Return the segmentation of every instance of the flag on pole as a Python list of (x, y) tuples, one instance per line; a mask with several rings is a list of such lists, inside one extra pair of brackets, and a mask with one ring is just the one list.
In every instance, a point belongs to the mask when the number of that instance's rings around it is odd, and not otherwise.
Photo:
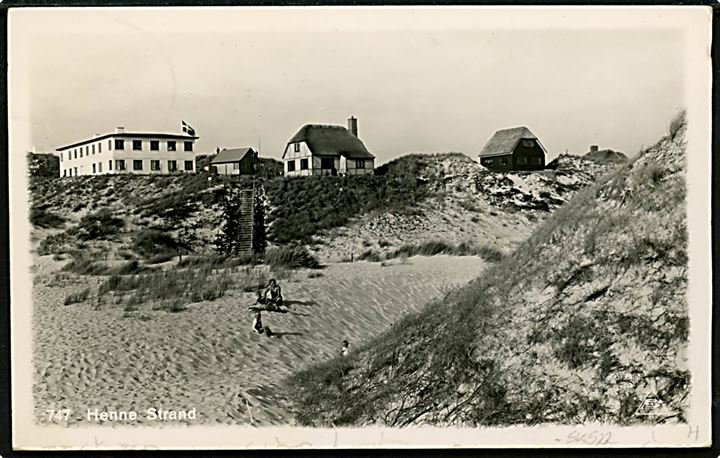
[(193, 136), (195, 135), (195, 130), (188, 124), (183, 120), (182, 121), (182, 128), (183, 132)]

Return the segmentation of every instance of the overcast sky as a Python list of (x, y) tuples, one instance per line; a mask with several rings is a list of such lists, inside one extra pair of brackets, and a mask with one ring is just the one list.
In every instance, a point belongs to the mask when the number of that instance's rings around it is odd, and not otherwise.
[(262, 155), (279, 158), (288, 139), (305, 123), (345, 124), (350, 114), (358, 117), (360, 137), (381, 163), (406, 153), (459, 151), (475, 157), (494, 130), (521, 125), (531, 128), (552, 156), (566, 151), (584, 153), (591, 143), (632, 154), (665, 134), (671, 118), (684, 104), (683, 34), (668, 29), (601, 26), (583, 23), (570, 27), (528, 25), (504, 12), (505, 23), (481, 10), (450, 10), (441, 15), (429, 9), (411, 10), (286, 9), (176, 10), (166, 8), (151, 10), (90, 9), (28, 13), (10, 18), (13, 31), (22, 29), (22, 46), (15, 41), (11, 63), (26, 63), (17, 71), (27, 88), (28, 115), (32, 130), (27, 147), (45, 151), (123, 126), (129, 131), (180, 131), (181, 119), (192, 125), (199, 136), (196, 152), (214, 151), (216, 147), (260, 146)]

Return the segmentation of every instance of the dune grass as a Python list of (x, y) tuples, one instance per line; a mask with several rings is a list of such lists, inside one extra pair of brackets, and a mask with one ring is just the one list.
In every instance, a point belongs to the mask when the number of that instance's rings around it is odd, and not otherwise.
[(257, 255), (229, 255), (211, 254), (213, 255), (191, 256), (187, 256), (177, 263), (177, 268), (202, 268), (221, 269), (247, 265), (252, 266), (259, 264), (261, 260)]
[(109, 293), (120, 298), (119, 302), (129, 306), (152, 303), (156, 309), (167, 309), (180, 305), (185, 305), (189, 303), (216, 299), (224, 295), (233, 282), (228, 272), (212, 275), (210, 269), (185, 269), (183, 270), (172, 270), (156, 273), (126, 276), (113, 275), (100, 285), (98, 293), (102, 299)]
[(406, 244), (382, 254), (371, 249), (367, 249), (360, 254), (357, 259), (373, 262), (378, 262), (398, 258), (406, 258), (414, 256), (433, 256), (442, 254), (446, 255), (463, 256), (479, 256), (490, 262), (496, 262), (501, 260), (504, 256), (500, 250), (489, 246), (476, 244), (469, 242), (462, 242), (459, 244), (454, 244), (440, 240), (429, 241), (418, 244)]
[(74, 254), (72, 258), (61, 270), (64, 272), (68, 272), (80, 275), (100, 276), (117, 275), (132, 275), (153, 270), (152, 268), (142, 265), (136, 260), (127, 261), (115, 266), (110, 266), (104, 262), (95, 260), (82, 254)]
[(122, 275), (116, 272), (98, 287), (99, 301), (112, 301), (124, 305), (128, 309), (134, 310), (143, 304), (150, 304), (157, 310), (181, 311), (189, 304), (204, 301), (212, 301), (224, 296), (231, 289), (239, 289), (246, 292), (253, 292), (265, 286), (267, 282), (267, 275), (262, 271), (249, 267), (230, 267), (230, 264), (195, 264), (191, 261), (186, 266), (180, 267), (175, 266), (166, 270), (148, 271), (135, 275)]

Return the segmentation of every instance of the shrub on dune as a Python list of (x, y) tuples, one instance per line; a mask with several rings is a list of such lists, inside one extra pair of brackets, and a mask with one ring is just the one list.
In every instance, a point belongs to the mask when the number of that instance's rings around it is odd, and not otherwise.
[(172, 236), (162, 231), (154, 229), (145, 229), (137, 233), (133, 236), (132, 247), (133, 251), (148, 259), (152, 259), (154, 263), (165, 262), (178, 254), (178, 243)]
[(43, 228), (55, 228), (62, 227), (64, 223), (64, 219), (57, 215), (44, 209), (36, 207), (32, 207), (30, 215), (30, 221), (32, 225)]
[(305, 247), (297, 245), (290, 245), (271, 249), (266, 252), (263, 259), (266, 263), (274, 269), (279, 268), (315, 268), (319, 267), (319, 262)]
[(119, 233), (124, 226), (123, 219), (115, 217), (109, 208), (102, 208), (96, 212), (88, 214), (81, 219), (79, 224), (75, 230), (77, 235), (80, 240), (87, 240), (108, 239)]

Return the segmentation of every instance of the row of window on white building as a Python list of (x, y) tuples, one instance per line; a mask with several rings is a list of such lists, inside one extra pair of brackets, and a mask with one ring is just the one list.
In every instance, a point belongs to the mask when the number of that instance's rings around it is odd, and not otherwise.
[[(113, 171), (113, 164), (116, 171), (126, 171), (126, 161), (122, 159), (108, 160), (108, 171)], [(144, 171), (144, 160), (132, 160), (132, 171)], [(178, 161), (174, 160), (167, 160), (167, 172), (174, 172), (178, 171)], [(150, 160), (150, 171), (161, 171), (161, 160)], [(78, 176), (78, 167), (63, 169), (63, 176)], [(93, 174), (102, 173), (103, 171), (103, 163), (101, 162), (91, 164)], [(184, 171), (193, 171), (194, 167), (194, 160), (184, 160)]]
[[(85, 155), (96, 154), (96, 145), (97, 147), (97, 153), (102, 153), (102, 142), (95, 144), (87, 145), (67, 151), (67, 160), (82, 158)], [(143, 140), (132, 140), (132, 151), (143, 151)], [(114, 150), (125, 150), (125, 143), (124, 139), (114, 139)], [(160, 151), (160, 140), (149, 140), (149, 147), (150, 151)], [(166, 142), (167, 151), (177, 151), (177, 142), (170, 140)], [(193, 141), (185, 141), (183, 145), (185, 152), (193, 152)], [(108, 140), (108, 150), (113, 150), (113, 139)], [(60, 155), (60, 160), (64, 161), (64, 154), (62, 151)]]

